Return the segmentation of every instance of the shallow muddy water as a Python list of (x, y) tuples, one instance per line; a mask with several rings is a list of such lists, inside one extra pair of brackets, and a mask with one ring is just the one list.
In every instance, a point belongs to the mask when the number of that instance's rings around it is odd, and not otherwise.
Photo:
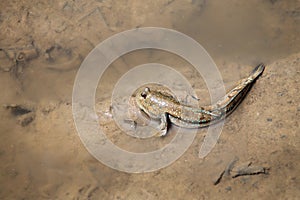
[[(52, 1), (20, 0), (0, 3), (0, 87), (1, 91), (0, 106), (0, 159), (0, 199), (221, 199), (236, 199), (240, 198), (253, 199), (295, 199), (300, 195), (299, 188), (300, 146), (298, 118), (299, 120), (300, 26), (300, 0), (262, 0), (246, 1), (230, 0), (226, 1), (210, 0), (156, 0), (149, 2), (134, 0), (95, 0), (91, 1), (75, 0)], [(199, 149), (206, 135), (207, 128), (198, 130), (195, 139), (192, 144), (182, 156), (168, 167), (149, 173), (134, 174), (121, 172), (110, 168), (95, 159), (84, 146), (77, 133), (72, 114), (72, 95), (75, 78), (82, 62), (93, 48), (109, 37), (126, 30), (138, 27), (162, 27), (176, 30), (189, 36), (201, 44), (212, 58), (221, 73), (226, 89), (231, 89), (237, 81), (246, 76), (258, 64), (262, 62), (266, 64), (266, 71), (257, 81), (244, 101), (238, 108), (225, 122), (220, 139), (211, 153), (204, 160), (198, 157)], [(167, 65), (183, 75), (190, 83), (202, 104), (210, 104), (210, 95), (203, 79), (190, 63), (176, 55), (166, 51), (145, 49), (128, 53), (114, 61), (105, 72), (98, 84), (95, 97), (95, 105), (100, 123), (108, 138), (117, 145), (129, 151), (145, 152), (160, 148), (173, 140), (176, 128), (171, 129), (170, 134), (164, 138), (137, 139), (125, 134), (113, 120), (111, 98), (116, 83), (128, 72), (136, 66), (147, 63), (159, 63)], [(233, 168), (230, 175), (229, 165), (255, 167), (253, 174), (232, 178), (239, 168)], [(185, 97), (194, 97), (175, 82), (174, 87), (182, 92), (178, 99), (189, 102)], [(147, 76), (156, 76), (154, 72)]]

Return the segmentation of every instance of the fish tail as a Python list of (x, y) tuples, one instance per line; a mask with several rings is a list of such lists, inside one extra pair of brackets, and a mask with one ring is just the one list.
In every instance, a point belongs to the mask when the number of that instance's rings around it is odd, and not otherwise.
[(253, 70), (248, 77), (241, 80), (239, 82), (235, 88), (234, 88), (230, 91), (220, 100), (214, 105), (212, 107), (214, 111), (221, 111), (221, 113), (226, 113), (227, 115), (233, 111), (241, 102), (249, 91), (252, 86), (257, 78), (262, 74), (265, 68), (265, 65), (261, 63), (253, 69)]
[(255, 80), (257, 78), (262, 74), (265, 68), (265, 65), (262, 63), (259, 64), (259, 65), (254, 68), (249, 77), (249, 79)]

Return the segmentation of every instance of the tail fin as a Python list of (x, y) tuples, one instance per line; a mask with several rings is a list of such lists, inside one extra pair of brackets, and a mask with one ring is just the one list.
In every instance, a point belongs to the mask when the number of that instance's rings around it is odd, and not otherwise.
[(262, 63), (260, 64), (253, 69), (253, 71), (252, 71), (250, 76), (252, 79), (253, 80), (259, 77), (263, 72), (265, 68), (265, 65)]
[(245, 97), (257, 78), (261, 75), (265, 68), (264, 64), (261, 63), (256, 67), (254, 69), (251, 73), (249, 77), (240, 80), (236, 87), (234, 88), (230, 91), (221, 99), (215, 104), (211, 106), (212, 110), (222, 110), (226, 112), (228, 114), (232, 112), (239, 104)]

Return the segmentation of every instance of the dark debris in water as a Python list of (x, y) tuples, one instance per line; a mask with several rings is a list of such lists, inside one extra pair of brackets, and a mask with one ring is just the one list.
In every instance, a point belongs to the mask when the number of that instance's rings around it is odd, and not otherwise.
[(268, 175), (269, 173), (270, 168), (265, 167), (261, 166), (252, 165), (252, 162), (248, 162), (246, 165), (236, 166), (235, 168), (235, 165), (238, 160), (238, 158), (234, 158), (228, 165), (220, 174), (216, 180), (214, 181), (214, 185), (215, 185), (219, 184), (224, 177), (231, 178), (236, 178), (242, 176), (248, 176), (253, 175), (264, 174)]
[(35, 118), (35, 113), (33, 108), (30, 108), (26, 106), (13, 104), (9, 104), (11, 105), (4, 105), (4, 109), (5, 108), (11, 111), (11, 114), (17, 118), (18, 124), (19, 124), (23, 127), (24, 127), (30, 124)]
[(11, 110), (11, 112), (14, 116), (18, 116), (26, 114), (32, 112), (32, 109), (27, 108), (24, 106), (12, 104), (10, 105), (5, 105), (4, 107), (7, 109)]

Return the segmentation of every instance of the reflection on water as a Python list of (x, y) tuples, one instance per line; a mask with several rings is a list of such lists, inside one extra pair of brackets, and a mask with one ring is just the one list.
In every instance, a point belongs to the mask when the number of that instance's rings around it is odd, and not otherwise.
[[(184, 157), (172, 166), (157, 173), (134, 177), (107, 168), (95, 161), (85, 149), (78, 138), (72, 119), (71, 104), (72, 89), (77, 70), (85, 57), (95, 46), (113, 34), (136, 27), (155, 26), (175, 29), (190, 36), (203, 45), (218, 65), (226, 86), (231, 87), (234, 82), (247, 74), (257, 64), (263, 61), (267, 64), (300, 51), (300, 0), (259, 0), (247, 1), (231, 0), (227, 1), (211, 0), (154, 0), (149, 3), (137, 0), (119, 1), (105, 0), (83, 1), (56, 0), (54, 1), (25, 0), (17, 1), (0, 2), (0, 88), (1, 92), (0, 105), (5, 105), (0, 110), (0, 172), (0, 199), (96, 199), (100, 196), (105, 200), (113, 195), (113, 199), (157, 199), (160, 193), (164, 199), (189, 198), (205, 199), (214, 195), (223, 198), (232, 189), (220, 189), (218, 195), (208, 183), (216, 172), (216, 168), (230, 160), (232, 155), (245, 156), (248, 143), (247, 135), (253, 131), (249, 125), (230, 120), (232, 124), (225, 129), (226, 134), (219, 145), (225, 145), (227, 138), (231, 139), (232, 145), (227, 157), (217, 161), (210, 161), (210, 166), (197, 159), (198, 144), (194, 144)], [(105, 73), (105, 77), (100, 80), (95, 100), (109, 99), (114, 85), (123, 74), (137, 65), (150, 62), (157, 62), (171, 66), (191, 80), (198, 80), (193, 85), (202, 102), (209, 103), (209, 95), (201, 76), (184, 60), (167, 52), (146, 50), (129, 53), (115, 61)], [(10, 109), (19, 107), (30, 110), (29, 114), (12, 115)], [(109, 126), (104, 127), (114, 133), (113, 138), (116, 142), (120, 141), (118, 128)], [(262, 188), (259, 181), (254, 183), (249, 179), (245, 179), (243, 183), (252, 182), (256, 190)], [(235, 183), (236, 196), (241, 198), (239, 183)], [(205, 132), (200, 129), (197, 141), (201, 141)], [(219, 155), (223, 148), (214, 151), (213, 156)], [(251, 110), (257, 117), (262, 110)], [(295, 113), (297, 109), (293, 107), (286, 113)], [(173, 185), (176, 178), (183, 186)], [(286, 124), (279, 120), (276, 126), (280, 127)], [(290, 90), (282, 90), (280, 98)], [(293, 103), (279, 102), (283, 105), (288, 106)], [(278, 194), (284, 186), (278, 185)], [(274, 148), (266, 143), (266, 149)], [(255, 125), (259, 126), (260, 120), (256, 120)], [(252, 119), (240, 118), (245, 122)], [(109, 106), (109, 101), (101, 104)], [(237, 133), (240, 138), (232, 138)], [(269, 115), (268, 123), (273, 121)], [(286, 179), (285, 173), (280, 179)], [(293, 179), (288, 182), (293, 186)], [(128, 144), (121, 139), (123, 145)], [(204, 192), (199, 196), (199, 190)], [(244, 133), (239, 132), (243, 127)], [(277, 138), (269, 141), (281, 140)], [(130, 183), (129, 190), (126, 183)], [(292, 174), (287, 177), (297, 176)]]
[(213, 0), (208, 2), (204, 8), (203, 12), (193, 13), (178, 21), (180, 23), (174, 23), (175, 28), (193, 37), (202, 44), (215, 59), (231, 60), (229, 62), (238, 62), (242, 64), (251, 64), (261, 61), (269, 63), (277, 59), (299, 51), (300, 45), (300, 41), (299, 37), (300, 31), (300, 2), (291, 0), (285, 1), (276, 0), (274, 1), (242, 1), (234, 0), (229, 2)]
[[(299, 1), (295, 0), (271, 0), (242, 2), (235, 0), (221, 2), (216, 0), (208, 1), (203, 0), (195, 1), (180, 1), (166, 0), (147, 5), (143, 2), (133, 0), (126, 3), (111, 1), (95, 1), (87, 4), (82, 1), (58, 3), (45, 4), (38, 2), (33, 6), (29, 6), (31, 2), (23, 1), (18, 4), (10, 2), (8, 6), (2, 6), (1, 19), (8, 19), (1, 21), (0, 48), (6, 52), (0, 51), (1, 62), (0, 67), (1, 71), (17, 71), (13, 68), (18, 52), (22, 49), (34, 46), (38, 51), (38, 55), (28, 59), (20, 71), (19, 81), (21, 82), (20, 90), (26, 90), (25, 94), (30, 93), (27, 97), (35, 100), (53, 98), (59, 98), (68, 99), (71, 94), (71, 88), (75, 70), (79, 67), (81, 62), (91, 49), (102, 41), (115, 33), (136, 27), (149, 26), (156, 26), (170, 28), (180, 31), (190, 36), (202, 44), (218, 65), (227, 80), (226, 70), (234, 71), (241, 70), (235, 66), (231, 69), (225, 66), (231, 63), (236, 63), (240, 66), (247, 65), (255, 65), (261, 62), (269, 63), (273, 61), (299, 51), (300, 14)], [(141, 63), (149, 62), (150, 58), (138, 53), (134, 58)], [(240, 72), (233, 72), (234, 81), (238, 79), (250, 69)], [(131, 61), (126, 65), (133, 65), (136, 61)], [(35, 90), (34, 94), (30, 91)]]

